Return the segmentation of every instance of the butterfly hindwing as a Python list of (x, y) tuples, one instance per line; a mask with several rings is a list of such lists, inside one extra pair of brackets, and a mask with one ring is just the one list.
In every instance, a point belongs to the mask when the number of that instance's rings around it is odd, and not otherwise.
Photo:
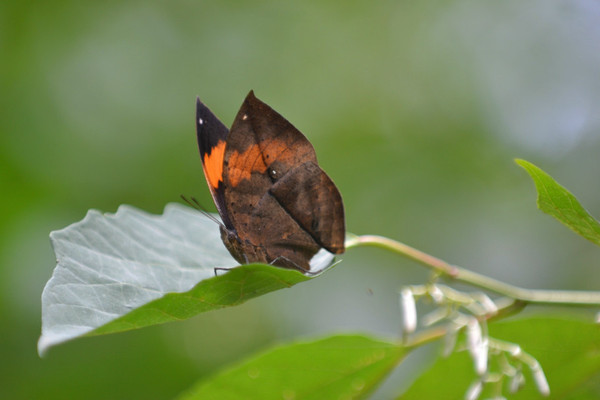
[(343, 203), (339, 192), (332, 181), (318, 165), (310, 161), (291, 170), (279, 180), (273, 184), (270, 193), (291, 218), (306, 232), (307, 232), (318, 245), (333, 253), (338, 254), (344, 251), (345, 228), (344, 224)]

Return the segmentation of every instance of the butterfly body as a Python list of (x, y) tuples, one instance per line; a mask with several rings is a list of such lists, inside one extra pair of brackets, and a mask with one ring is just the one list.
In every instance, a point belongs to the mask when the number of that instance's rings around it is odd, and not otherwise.
[(309, 271), (311, 258), (323, 248), (332, 253), (340, 255), (344, 250), (345, 225), (342, 198), (336, 186), (318, 165), (314, 149), (306, 137), (284, 118), (250, 92), (241, 107), (229, 131), (199, 99), (197, 103), (197, 137), (205, 175), (214, 200), (222, 220), (221, 237), (232, 256), (240, 263), (258, 262)]

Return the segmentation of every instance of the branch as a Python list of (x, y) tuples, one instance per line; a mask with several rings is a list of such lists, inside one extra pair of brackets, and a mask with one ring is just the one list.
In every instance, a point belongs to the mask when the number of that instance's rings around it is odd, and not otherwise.
[(413, 260), (431, 269), (437, 273), (448, 278), (473, 285), (525, 303), (582, 306), (600, 306), (600, 292), (584, 291), (542, 290), (520, 288), (468, 270), (464, 268), (450, 264), (442, 260), (420, 251), (405, 244), (383, 237), (374, 235), (350, 236), (346, 241), (346, 248), (350, 248), (362, 246), (373, 246), (389, 250)]

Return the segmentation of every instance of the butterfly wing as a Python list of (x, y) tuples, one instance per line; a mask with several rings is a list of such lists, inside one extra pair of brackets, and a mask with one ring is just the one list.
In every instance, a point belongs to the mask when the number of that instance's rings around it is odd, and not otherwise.
[(196, 107), (196, 122), (197, 140), (202, 162), (204, 172), (213, 200), (226, 227), (231, 229), (232, 225), (225, 206), (225, 198), (223, 178), (223, 165), (226, 141), (229, 131), (225, 125), (197, 98)]
[(344, 249), (344, 216), (341, 196), (333, 183), (318, 166), (314, 149), (306, 137), (283, 117), (257, 98), (250, 92), (237, 115), (227, 139), (223, 170), (225, 209), (241, 240), (265, 248), (269, 262), (280, 260), (287, 260), (304, 269), (308, 269), (308, 264), (313, 255), (323, 247), (335, 253), (341, 253)]
[(344, 253), (345, 225), (343, 203), (340, 193), (334, 183), (316, 163), (306, 162), (291, 170), (283, 177), (275, 183), (269, 193), (276, 199), (281, 207), (301, 226), (303, 230), (309, 234), (318, 245), (335, 254)]

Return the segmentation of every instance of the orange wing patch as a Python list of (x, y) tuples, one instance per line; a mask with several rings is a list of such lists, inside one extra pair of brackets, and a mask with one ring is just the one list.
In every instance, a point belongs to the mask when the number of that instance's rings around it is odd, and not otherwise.
[(231, 153), (228, 164), (228, 179), (232, 187), (235, 187), (243, 180), (251, 178), (251, 174), (256, 171), (260, 173), (264, 173), (268, 167), (265, 163), (262, 156), (260, 148), (258, 145), (252, 145), (247, 150), (242, 153), (236, 151)]
[(215, 147), (212, 148), (210, 154), (206, 153), (204, 156), (203, 165), (206, 178), (209, 184), (213, 189), (217, 189), (219, 182), (223, 182), (223, 162), (226, 142), (222, 140), (220, 140)]

